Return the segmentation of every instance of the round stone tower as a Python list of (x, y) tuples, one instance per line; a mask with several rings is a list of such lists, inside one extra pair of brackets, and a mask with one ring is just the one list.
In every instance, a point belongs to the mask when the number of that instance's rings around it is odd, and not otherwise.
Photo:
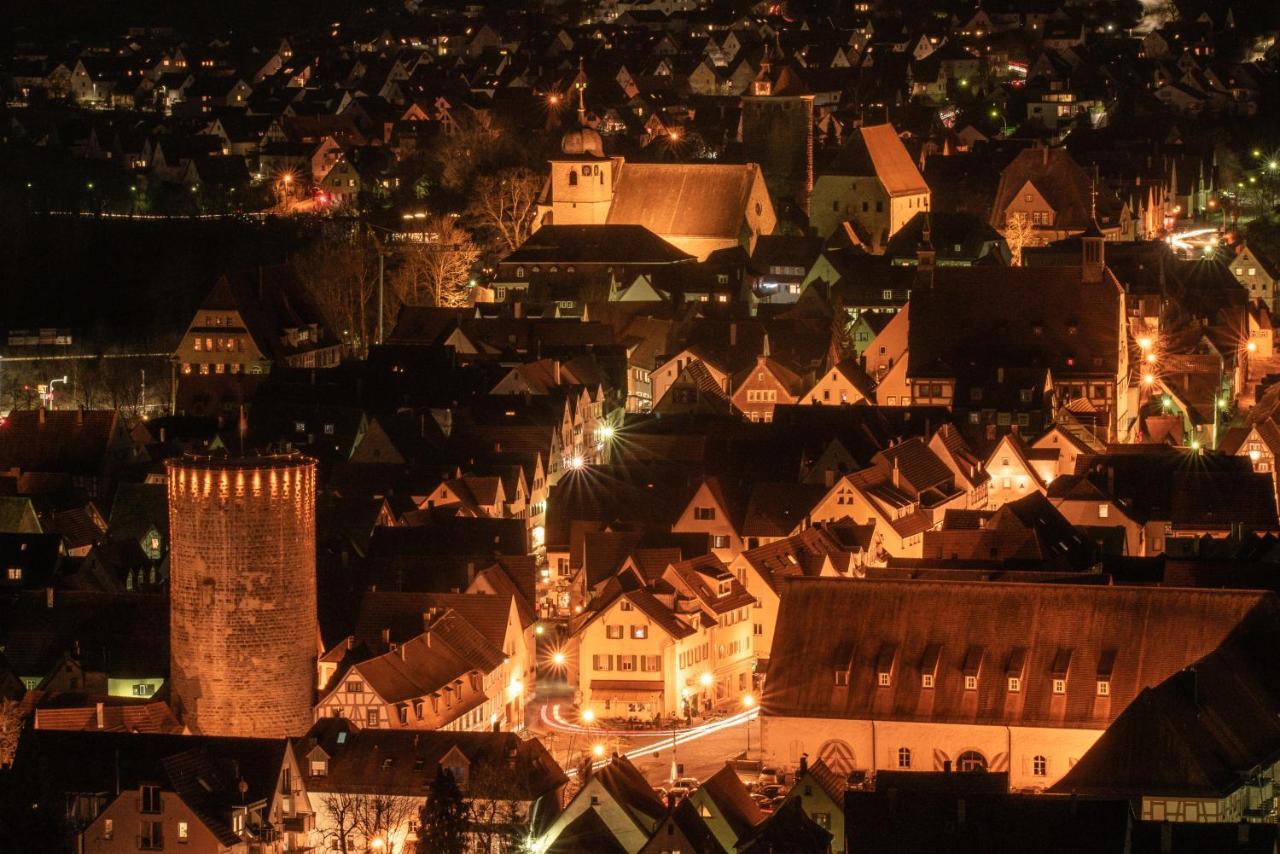
[(316, 462), (298, 453), (245, 458), (190, 456), (167, 461), (171, 534), (170, 563), (171, 701), (182, 722), (197, 734), (275, 737), (302, 735), (311, 725), (317, 636), (315, 493)]

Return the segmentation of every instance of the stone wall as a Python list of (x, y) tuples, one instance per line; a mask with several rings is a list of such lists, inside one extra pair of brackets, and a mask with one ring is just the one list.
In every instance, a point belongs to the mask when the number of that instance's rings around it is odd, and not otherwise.
[(246, 459), (186, 458), (167, 463), (171, 535), (170, 568), (171, 697), (177, 715), (198, 734), (273, 737), (300, 735), (311, 725), (317, 632), (315, 549), (315, 461), (297, 454)]

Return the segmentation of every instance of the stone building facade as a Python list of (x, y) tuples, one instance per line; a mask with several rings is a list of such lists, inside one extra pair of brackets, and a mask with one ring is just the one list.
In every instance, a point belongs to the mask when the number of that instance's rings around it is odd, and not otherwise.
[(183, 722), (197, 734), (273, 737), (300, 735), (311, 725), (317, 636), (315, 549), (315, 460), (295, 454), (240, 459), (187, 457), (167, 463), (171, 531), (170, 622), (172, 703)]

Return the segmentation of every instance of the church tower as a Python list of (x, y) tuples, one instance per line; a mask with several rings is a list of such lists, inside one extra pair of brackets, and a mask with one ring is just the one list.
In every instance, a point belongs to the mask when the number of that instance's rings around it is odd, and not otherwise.
[(622, 162), (605, 157), (601, 135), (586, 123), (585, 99), (586, 77), (580, 61), (579, 72), (574, 84), (578, 99), (578, 125), (566, 132), (561, 141), (561, 155), (550, 160), (550, 210), (543, 220), (543, 224), (566, 225), (605, 224), (612, 203), (615, 174)]

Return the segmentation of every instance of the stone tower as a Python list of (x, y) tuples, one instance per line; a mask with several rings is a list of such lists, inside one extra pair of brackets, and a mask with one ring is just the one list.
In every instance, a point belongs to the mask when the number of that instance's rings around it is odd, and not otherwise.
[(312, 722), (317, 635), (315, 493), (316, 461), (296, 453), (248, 458), (189, 456), (167, 462), (171, 533), (170, 580), (171, 702), (184, 724), (197, 734), (272, 737), (301, 735)]

